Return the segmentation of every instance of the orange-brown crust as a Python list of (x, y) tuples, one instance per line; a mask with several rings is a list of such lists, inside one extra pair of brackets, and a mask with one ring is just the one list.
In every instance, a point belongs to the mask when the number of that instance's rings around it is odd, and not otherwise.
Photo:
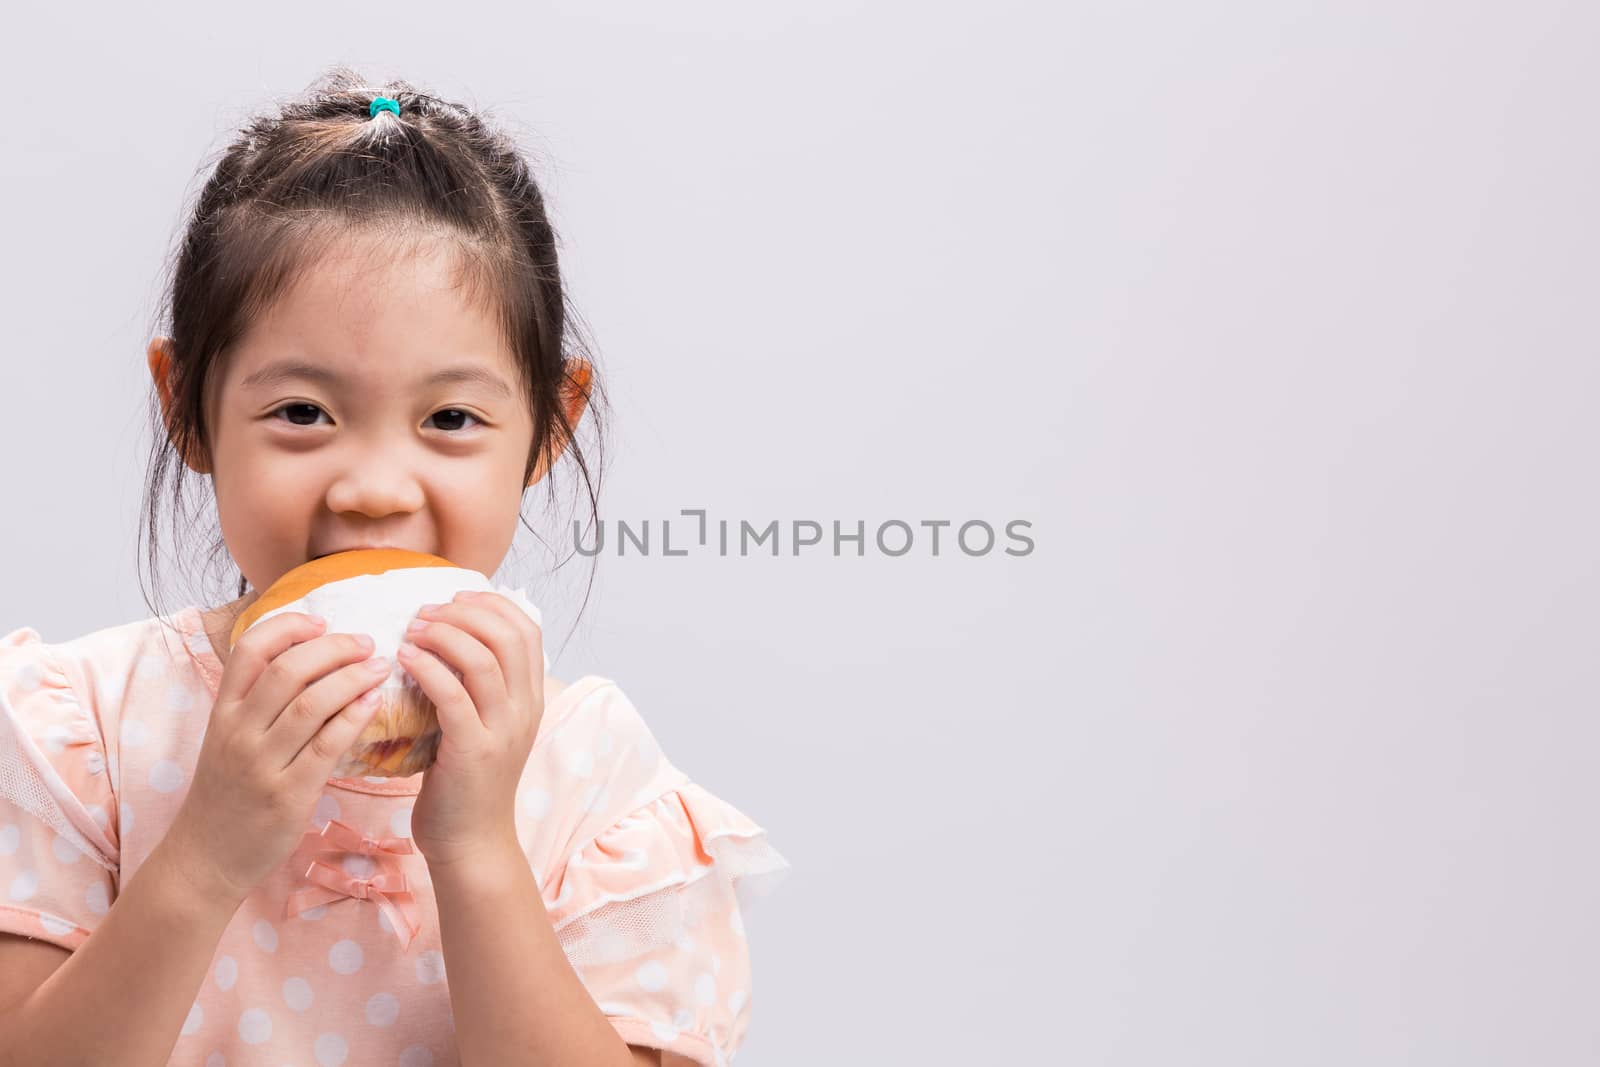
[(297, 600), (320, 586), (342, 579), (363, 575), (378, 574), (397, 569), (433, 566), (456, 567), (455, 563), (438, 556), (399, 549), (358, 549), (333, 554), (301, 564), (285, 573), (239, 615), (230, 633), (229, 644), (230, 650), (248, 627), (264, 614)]

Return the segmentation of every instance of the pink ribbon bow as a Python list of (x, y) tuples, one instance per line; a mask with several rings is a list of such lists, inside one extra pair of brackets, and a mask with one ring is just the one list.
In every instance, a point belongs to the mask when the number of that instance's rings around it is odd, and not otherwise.
[[(420, 929), (420, 910), (403, 874), (396, 870), (384, 872), (372, 878), (358, 879), (325, 862), (315, 859), (306, 870), (305, 878), (316, 885), (290, 894), (285, 915), (286, 919), (307, 909), (345, 897), (375, 901), (387, 917), (404, 951)], [(377, 861), (394, 863), (394, 856), (414, 853), (411, 839), (396, 837), (373, 838), (346, 824), (330, 819), (320, 831), (307, 831), (302, 842), (325, 844), (321, 854), (349, 851), (376, 857)]]

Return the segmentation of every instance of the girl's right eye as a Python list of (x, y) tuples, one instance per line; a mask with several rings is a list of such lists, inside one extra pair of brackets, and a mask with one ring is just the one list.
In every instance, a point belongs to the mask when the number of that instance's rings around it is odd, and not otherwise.
[[(291, 409), (308, 409), (313, 412), (322, 413), (322, 409), (313, 404), (302, 402), (294, 402), (280, 406), (269, 414), (275, 416), (280, 412), (287, 411)], [(290, 425), (302, 426), (315, 425), (314, 421), (309, 423), (291, 421)], [(280, 419), (278, 421), (285, 421)]]

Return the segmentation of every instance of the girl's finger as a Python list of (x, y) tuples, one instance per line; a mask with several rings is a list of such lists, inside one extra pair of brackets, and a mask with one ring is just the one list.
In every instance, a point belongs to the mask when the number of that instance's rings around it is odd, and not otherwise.
[(354, 746), (360, 735), (376, 714), (381, 702), (375, 682), (364, 694), (351, 700), (326, 719), (318, 732), (307, 741), (283, 772), (287, 775), (299, 777), (307, 787), (326, 781), (336, 765)]
[(444, 734), (462, 744), (471, 745), (479, 743), (488, 732), (468, 693), (451, 669), (431, 651), (419, 647), (408, 653), (406, 644), (401, 644), (397, 656), (401, 665), (434, 704)]
[[(533, 622), (514, 605), (497, 594), (487, 593), (463, 594), (448, 604), (428, 606), (419, 617), (420, 621), (448, 623), (475, 639), (489, 650), (498, 669), (498, 679), (485, 682), (488, 688), (498, 687), (503, 696), (493, 700), (492, 694), (475, 692), (468, 671), (468, 690), (472, 693), (484, 722), (492, 728), (498, 728), (495, 719), (502, 707), (509, 706), (522, 679), (528, 679), (527, 687), (532, 689), (534, 677), (542, 681), (542, 651), (535, 644), (531, 645), (524, 631), (508, 616), (507, 611), (517, 612), (531, 628)], [(529, 674), (530, 646), (534, 649), (541, 667), (537, 675)], [(463, 661), (446, 656), (459, 664)]]
[[(470, 591), (457, 595), (464, 599), (472, 611), (483, 611), (507, 623), (507, 628), (503, 630), (496, 628), (491, 635), (496, 640), (485, 640), (503, 664), (512, 671), (522, 671), (530, 664), (538, 664), (539, 676), (542, 677), (543, 663), (542, 634), (540, 626), (521, 608), (501, 594), (491, 592)], [(498, 640), (503, 633), (504, 641)]]
[[(503, 595), (492, 592), (472, 592), (461, 596), (466, 598), (469, 611), (480, 612), (489, 617), (482, 625), (483, 634), (476, 634), (496, 655), (506, 680), (508, 703), (504, 706), (510, 716), (519, 709), (526, 709), (532, 718), (534, 731), (543, 714), (544, 664), (541, 628), (521, 607)], [(492, 729), (510, 729), (520, 723), (513, 721), (502, 727), (495, 720), (496, 709), (488, 709), (482, 713)]]
[[(407, 638), (425, 650), (434, 652), (461, 674), (461, 682), (475, 707), (477, 715), (485, 727), (494, 727), (496, 718), (508, 699), (508, 684), (495, 653), (459, 623), (452, 621), (421, 619), (425, 624), (419, 631), (407, 631)], [(462, 619), (461, 624), (475, 625)]]
[(260, 622), (243, 633), (230, 651), (226, 670), (219, 686), (217, 702), (220, 709), (242, 701), (271, 662), (296, 644), (308, 641), (323, 634), (327, 622), (299, 612), (285, 612)]
[[(350, 664), (313, 682), (291, 700), (273, 722), (260, 742), (261, 757), (274, 769), (287, 768), (303, 757), (306, 749), (316, 747), (313, 757), (328, 757), (335, 761), (345, 751), (329, 752), (320, 750), (329, 743), (328, 722), (341, 713), (361, 716), (377, 707), (378, 687), (387, 675), (390, 666), (387, 662), (375, 667), (368, 662)], [(373, 696), (372, 704), (355, 705), (362, 696)]]

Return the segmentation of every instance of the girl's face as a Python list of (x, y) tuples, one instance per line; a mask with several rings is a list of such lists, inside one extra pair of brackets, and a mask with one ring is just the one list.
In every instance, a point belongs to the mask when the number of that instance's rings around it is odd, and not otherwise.
[[(212, 475), (222, 531), (229, 552), (255, 591), (263, 590), (286, 571), (319, 555), (355, 547), (395, 547), (435, 554), (490, 577), (509, 551), (517, 522), (534, 426), (515, 363), (489, 310), (471, 305), (452, 282), (455, 259), (444, 246), (431, 246), (411, 257), (384, 257), (381, 242), (353, 240), (339, 246), (252, 325), (233, 350), (211, 395), (212, 465), (190, 462), (194, 470)], [(151, 345), (151, 369), (166, 404), (166, 349)], [(541, 464), (526, 485), (544, 476)]]

